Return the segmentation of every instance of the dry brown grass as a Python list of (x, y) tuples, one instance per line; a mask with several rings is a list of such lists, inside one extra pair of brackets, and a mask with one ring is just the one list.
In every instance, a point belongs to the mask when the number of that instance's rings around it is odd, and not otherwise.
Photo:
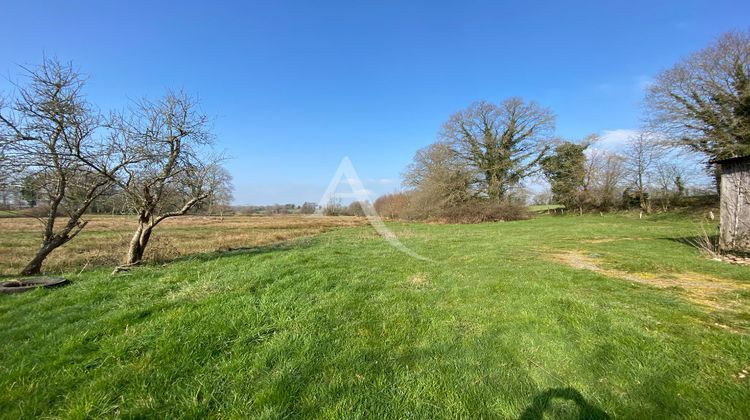
[(567, 251), (569, 252), (551, 254), (550, 258), (554, 261), (574, 268), (590, 270), (606, 276), (619, 278), (634, 282), (641, 283), (661, 288), (677, 288), (688, 300), (703, 306), (719, 310), (733, 310), (731, 303), (727, 302), (723, 297), (727, 292), (750, 291), (750, 286), (745, 283), (694, 272), (668, 273), (633, 273), (611, 268), (606, 268), (602, 266), (600, 261), (593, 257), (577, 251)]
[(428, 287), (430, 283), (425, 273), (416, 273), (408, 278), (407, 284), (417, 289), (422, 289)]
[(602, 238), (590, 239), (580, 240), (584, 243), (596, 244), (613, 242), (618, 241), (624, 241), (641, 240), (646, 238), (636, 237), (616, 237), (612, 238)]
[[(357, 226), (365, 222), (363, 218), (345, 216), (335, 217), (310, 217), (294, 215), (274, 216), (230, 216), (226, 217), (202, 216), (187, 216), (168, 219), (157, 227), (146, 254), (147, 261), (166, 261), (185, 255), (261, 245), (314, 234), (339, 227)], [(125, 254), (130, 237), (136, 226), (136, 220), (130, 216), (90, 216), (88, 226), (77, 238), (53, 252), (45, 262), (44, 271), (48, 273), (58, 273), (100, 266), (113, 266), (119, 263)], [(41, 224), (36, 218), (0, 218), (0, 275), (15, 275), (30, 259), (40, 244)]]

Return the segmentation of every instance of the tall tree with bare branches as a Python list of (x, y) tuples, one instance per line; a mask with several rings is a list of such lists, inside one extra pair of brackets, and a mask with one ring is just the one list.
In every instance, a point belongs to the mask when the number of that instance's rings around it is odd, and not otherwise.
[[(40, 219), (43, 227), (42, 242), (35, 255), (22, 271), (23, 275), (39, 274), (44, 261), (51, 252), (76, 237), (88, 223), (82, 217), (95, 199), (111, 184), (111, 180), (126, 164), (97, 133), (100, 123), (99, 115), (86, 100), (83, 93), (84, 79), (70, 64), (65, 64), (53, 59), (46, 59), (40, 66), (26, 69), (27, 83), (17, 85), (17, 95), (5, 106), (0, 107), (0, 135), (3, 139), (3, 165), (13, 167), (15, 171), (33, 177), (39, 188), (46, 203), (46, 216)], [(60, 215), (64, 215), (64, 223), (58, 224)]]
[(655, 138), (647, 133), (641, 132), (630, 137), (627, 142), (625, 153), (626, 158), (625, 163), (632, 187), (638, 199), (640, 209), (645, 212), (649, 212), (650, 208), (647, 191), (650, 177), (652, 172), (657, 152), (657, 143)]
[(724, 35), (707, 48), (693, 54), (659, 75), (647, 93), (646, 102), (651, 129), (665, 134), (671, 144), (701, 154), (707, 161), (728, 158), (750, 154), (750, 30), (743, 32), (731, 32)]
[(417, 151), (412, 161), (403, 174), (403, 185), (410, 189), (410, 202), (412, 210), (420, 216), (429, 217), (435, 212), (467, 201), (474, 194), (471, 190), (472, 176), (470, 171), (458, 157), (450, 145), (444, 142), (437, 142)]
[(540, 162), (546, 155), (550, 148), (548, 142), (554, 130), (555, 117), (552, 111), (533, 102), (527, 102), (520, 98), (510, 98), (498, 104), (482, 101), (471, 104), (468, 108), (453, 115), (444, 125), (441, 134), (442, 140), (450, 144), (457, 155), (472, 167), (479, 176), (475, 180), (480, 189), (491, 199), (499, 201), (506, 199), (510, 190), (519, 185), (522, 179), (538, 171)]
[(624, 166), (625, 158), (619, 154), (595, 148), (589, 148), (586, 161), (584, 183), (589, 194), (592, 206), (600, 210), (608, 211), (615, 207), (620, 199), (625, 175), (625, 170)]
[(184, 215), (200, 203), (209, 199), (215, 194), (224, 193), (229, 182), (226, 172), (218, 169), (220, 158), (211, 153), (212, 134), (209, 129), (209, 119), (200, 109), (195, 99), (181, 92), (169, 92), (157, 101), (143, 100), (138, 102), (126, 113), (115, 115), (111, 118), (110, 126), (116, 131), (123, 152), (139, 162), (126, 168), (122, 176), (114, 179), (118, 186), (126, 196), (138, 217), (137, 226), (132, 238), (124, 261), (127, 266), (139, 263), (142, 259), (154, 229), (163, 221), (169, 218)]

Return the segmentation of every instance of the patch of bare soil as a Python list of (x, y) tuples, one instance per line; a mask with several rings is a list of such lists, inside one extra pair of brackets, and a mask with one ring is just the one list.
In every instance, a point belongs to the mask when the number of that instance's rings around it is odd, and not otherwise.
[(630, 237), (614, 238), (608, 237), (610, 238), (597, 238), (593, 239), (583, 240), (580, 242), (593, 244), (606, 243), (619, 241), (623, 241), (640, 240), (645, 238), (634, 237)]
[(424, 273), (416, 273), (408, 278), (406, 283), (410, 286), (417, 289), (423, 289), (429, 286), (430, 283), (427, 277)]
[(680, 293), (691, 301), (700, 305), (719, 310), (733, 311), (732, 304), (721, 296), (729, 292), (746, 291), (750, 290), (750, 285), (704, 274), (692, 272), (654, 273), (633, 273), (611, 268), (604, 268), (596, 257), (577, 251), (568, 251), (568, 252), (552, 254), (550, 258), (554, 261), (574, 268), (590, 270), (609, 277), (613, 277), (661, 288), (681, 288)]

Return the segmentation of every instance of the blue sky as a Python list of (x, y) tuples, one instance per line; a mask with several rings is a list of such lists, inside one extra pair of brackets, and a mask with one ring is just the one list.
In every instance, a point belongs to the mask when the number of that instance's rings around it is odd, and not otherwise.
[(202, 98), (204, 111), (213, 117), (218, 147), (233, 157), (227, 164), (235, 180), (237, 204), (317, 201), (344, 155), (350, 157), (365, 185), (374, 195), (397, 189), (399, 175), (416, 150), (434, 141), (438, 130), (450, 114), (479, 99), (498, 101), (513, 95), (535, 100), (557, 112), (557, 135), (575, 140), (589, 133), (603, 133), (610, 148), (640, 124), (642, 90), (655, 74), (729, 30), (750, 28), (750, 1), (644, 1), (536, 2), (466, 1), (216, 2), (168, 2), (2, 1), (0, 5), (0, 74), (0, 91), (9, 89), (7, 78), (18, 74), (17, 65), (38, 63), (44, 54), (72, 61), (89, 76), (88, 97), (102, 109), (125, 107), (130, 98), (159, 95), (167, 88), (181, 88)]

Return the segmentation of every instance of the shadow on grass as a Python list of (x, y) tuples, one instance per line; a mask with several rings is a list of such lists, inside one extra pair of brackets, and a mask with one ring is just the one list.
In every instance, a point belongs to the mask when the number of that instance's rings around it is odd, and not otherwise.
[(206, 262), (226, 257), (241, 255), (245, 255), (250, 256), (285, 251), (295, 249), (305, 248), (311, 246), (313, 242), (312, 237), (300, 237), (257, 246), (232, 248), (225, 250), (181, 256), (168, 262), (191, 261)]
[(610, 417), (602, 410), (588, 403), (578, 391), (573, 388), (569, 387), (567, 388), (551, 388), (537, 395), (531, 405), (524, 410), (519, 419), (522, 420), (530, 420), (543, 419), (545, 412), (551, 409), (550, 404), (554, 399), (574, 401), (578, 409), (578, 419), (609, 419)]
[(677, 237), (662, 237), (658, 239), (666, 240), (682, 244), (694, 248), (698, 250), (705, 250), (707, 246), (718, 246), (719, 240), (719, 234), (714, 234), (710, 235), (700, 235)]

